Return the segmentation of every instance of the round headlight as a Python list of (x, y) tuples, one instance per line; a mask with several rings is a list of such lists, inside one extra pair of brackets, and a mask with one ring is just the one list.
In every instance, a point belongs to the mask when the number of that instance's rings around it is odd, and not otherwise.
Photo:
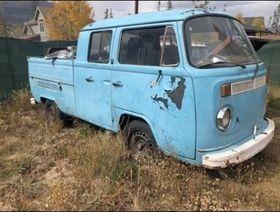
[(216, 120), (218, 129), (221, 129), (219, 130), (223, 131), (227, 130), (230, 124), (231, 120), (231, 113), (229, 108), (228, 107), (224, 107), (218, 112)]

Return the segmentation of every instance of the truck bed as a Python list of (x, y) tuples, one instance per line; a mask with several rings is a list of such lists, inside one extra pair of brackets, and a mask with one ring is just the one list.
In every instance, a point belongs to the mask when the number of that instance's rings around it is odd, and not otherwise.
[(33, 96), (37, 102), (41, 102), (47, 99), (55, 101), (59, 107), (60, 110), (67, 114), (74, 114), (75, 110), (74, 87), (74, 79), (73, 75), (74, 67), (73, 65), (74, 61), (73, 59), (48, 59), (36, 57), (28, 57), (28, 63), (29, 79), (31, 91)]

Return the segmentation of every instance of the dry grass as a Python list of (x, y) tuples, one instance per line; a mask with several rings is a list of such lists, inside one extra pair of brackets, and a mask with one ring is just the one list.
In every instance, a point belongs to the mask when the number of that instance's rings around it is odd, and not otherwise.
[(158, 154), (153, 156), (143, 155), (133, 155), (125, 149), (122, 138), (100, 130), (86, 123), (77, 121), (71, 129), (58, 125), (49, 129), (46, 124), (41, 106), (30, 106), (29, 101), (30, 94), (26, 90), (14, 93), (13, 98), (8, 102), (0, 105), (0, 210), (91, 210), (261, 210), (280, 209), (280, 169), (279, 165), (280, 115), (279, 111), (280, 103), (280, 86), (273, 86), (270, 90), (268, 115), (273, 118), (276, 123), (276, 133), (273, 142), (262, 152), (248, 161), (220, 172), (207, 170), (180, 162), (173, 158)]
[(280, 85), (278, 84), (272, 84), (269, 89), (270, 93), (269, 91), (269, 106), (275, 110), (276, 110), (280, 111)]

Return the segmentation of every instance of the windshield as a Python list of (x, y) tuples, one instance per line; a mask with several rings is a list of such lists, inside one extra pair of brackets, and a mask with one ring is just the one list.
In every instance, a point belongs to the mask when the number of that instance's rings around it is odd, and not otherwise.
[(191, 19), (185, 23), (185, 36), (187, 44), (188, 53), (191, 64), (196, 67), (208, 67), (207, 65), (225, 66), (226, 65), (233, 66), (239, 64), (245, 64), (254, 63), (258, 61), (258, 57), (241, 24), (237, 20), (230, 18), (225, 17), (209, 16), (204, 16)]

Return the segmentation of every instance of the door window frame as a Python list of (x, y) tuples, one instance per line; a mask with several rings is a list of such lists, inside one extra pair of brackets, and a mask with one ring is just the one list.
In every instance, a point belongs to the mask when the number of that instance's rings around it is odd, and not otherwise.
[[(93, 31), (90, 33), (89, 40), (88, 50), (87, 57), (87, 61), (88, 63), (105, 64), (109, 64), (110, 62), (111, 49), (113, 40), (113, 30), (111, 29), (105, 29), (103, 30)], [(93, 61), (89, 60), (90, 55), (91, 51), (92, 43), (92, 37), (94, 33), (101, 33), (101, 34), (100, 40), (102, 41), (103, 36), (103, 32), (111, 32), (111, 38), (109, 46), (108, 61), (106, 62), (101, 62)], [(99, 50), (100, 50), (102, 42), (100, 42), (99, 45)]]
[[(181, 58), (182, 60), (181, 54), (179, 42), (180, 42), (179, 39), (176, 25), (175, 24), (165, 23), (158, 23), (156, 24), (149, 25), (135, 26), (126, 26), (122, 27), (120, 31), (119, 30), (118, 45), (116, 57), (116, 62), (121, 65), (143, 66), (152, 67), (167, 67), (174, 68), (178, 67), (181, 63)], [(179, 61), (178, 62), (176, 65), (166, 65), (162, 66), (161, 63), (159, 66), (155, 65), (151, 65), (135, 64), (120, 63), (120, 54), (122, 39), (123, 34), (125, 31), (134, 30), (148, 29), (161, 28), (161, 27), (165, 27), (164, 36), (163, 42), (165, 42), (165, 37), (167, 29), (168, 28), (172, 28), (175, 34), (176, 41), (178, 46), (177, 45), (178, 57)], [(163, 50), (162, 53), (163, 55)]]

